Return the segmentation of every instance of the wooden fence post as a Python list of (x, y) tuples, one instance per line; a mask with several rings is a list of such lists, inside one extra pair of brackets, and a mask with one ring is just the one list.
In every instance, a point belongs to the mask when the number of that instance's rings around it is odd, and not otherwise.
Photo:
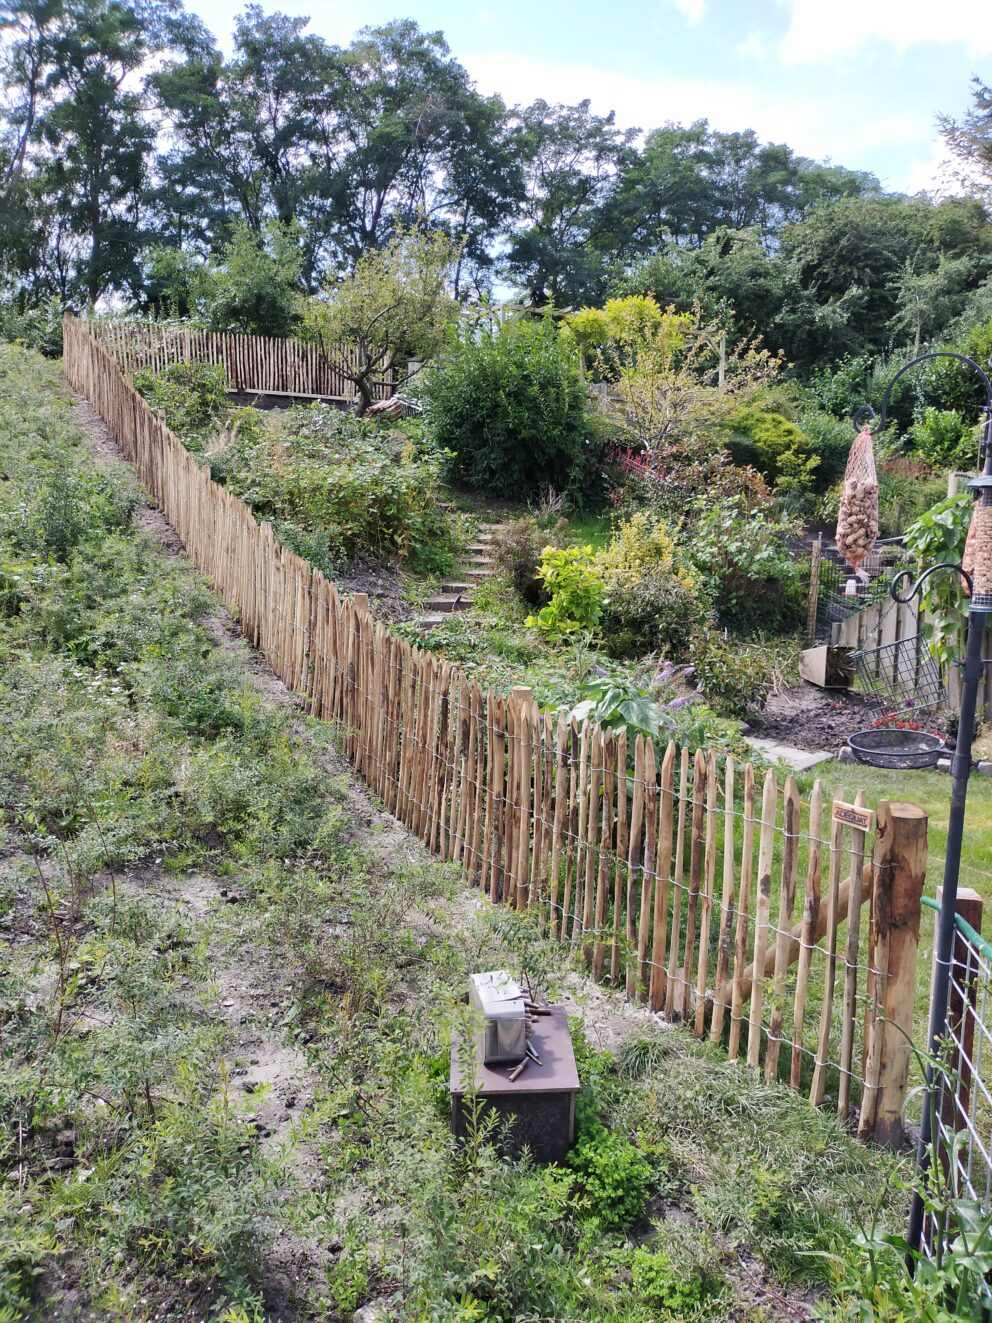
[(922, 894), (926, 875), (928, 814), (910, 804), (882, 801), (877, 806), (873, 866), (872, 949), (874, 953), (872, 1024), (864, 1070), (864, 1083), (858, 1133), (888, 1147), (898, 1147), (904, 1139), (904, 1108), (910, 1061), (910, 1041), (913, 1028)]
[(820, 565), (822, 554), (822, 536), (818, 536), (811, 549), (810, 575), (807, 610), (806, 641), (807, 647), (811, 647), (815, 642), (819, 591)]
[[(969, 1114), (973, 1069), (978, 970), (972, 943), (962, 932), (956, 931), (952, 956), (947, 1035), (950, 1047), (947, 1063), (951, 1086), (942, 1090), (940, 1110), (942, 1123), (950, 1131), (962, 1130)], [(956, 914), (981, 935), (984, 903), (979, 893), (969, 888), (960, 888), (957, 895)]]

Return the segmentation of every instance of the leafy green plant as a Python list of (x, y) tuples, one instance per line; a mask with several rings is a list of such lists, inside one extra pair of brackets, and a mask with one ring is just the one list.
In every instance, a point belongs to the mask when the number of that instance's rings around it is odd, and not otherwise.
[(587, 392), (580, 373), (577, 348), (560, 335), (550, 316), (537, 321), (523, 320), (504, 323), (495, 329), (468, 332), (452, 341), (436, 366), (425, 375), (424, 394), (428, 424), (439, 447), (452, 453), (448, 469), (454, 480), (491, 495), (521, 499), (536, 496), (550, 485), (565, 493), (571, 505), (589, 504), (597, 499), (599, 447)]
[(683, 538), (683, 554), (700, 575), (719, 624), (747, 632), (790, 629), (802, 620), (806, 602), (806, 574), (802, 561), (793, 555), (786, 541), (794, 525), (766, 507), (749, 508), (742, 497), (733, 497), (704, 507)]
[(543, 526), (534, 515), (506, 522), (493, 539), (493, 556), (497, 565), (508, 577), (514, 589), (524, 602), (533, 607), (538, 607), (547, 603), (547, 588), (539, 573), (539, 565), (544, 547), (562, 541), (567, 529), (567, 522), (560, 518), (549, 521)]
[(562, 549), (545, 547), (537, 572), (550, 600), (536, 615), (528, 616), (526, 625), (536, 628), (551, 641), (581, 630), (592, 629), (598, 624), (602, 610), (604, 586), (592, 558), (592, 546)]
[(587, 1128), (569, 1154), (568, 1166), (577, 1176), (578, 1207), (583, 1221), (593, 1233), (615, 1230), (626, 1231), (644, 1216), (652, 1175), (651, 1166), (642, 1153), (623, 1136), (596, 1124)]
[(613, 657), (635, 657), (658, 651), (673, 659), (685, 656), (693, 632), (703, 624), (707, 615), (707, 604), (699, 575), (686, 563), (665, 524), (643, 510), (618, 523), (610, 543), (596, 554), (596, 566), (602, 575), (605, 589), (602, 630), (607, 651)]
[(751, 404), (740, 407), (729, 419), (730, 437), (728, 447), (735, 463), (753, 466), (782, 494), (808, 491), (812, 485), (820, 460), (810, 440), (798, 425), (777, 412)]
[[(973, 498), (970, 492), (964, 491), (939, 502), (906, 529), (904, 541), (907, 552), (916, 558), (921, 571), (933, 563), (961, 564), (973, 506)], [(921, 596), (921, 605), (926, 614), (924, 633), (933, 654), (942, 666), (947, 666), (961, 652), (964, 623), (967, 617), (968, 601), (959, 578), (951, 574), (938, 574), (931, 577), (924, 586)]]
[(198, 362), (173, 364), (157, 374), (147, 369), (134, 374), (134, 386), (153, 408), (163, 410), (169, 427), (197, 454), (202, 451), (206, 434), (224, 414), (227, 408), (226, 377), (224, 366)]
[(754, 708), (762, 706), (770, 686), (770, 670), (759, 646), (748, 647), (714, 631), (707, 631), (696, 640), (692, 654), (696, 674), (707, 700), (724, 716), (742, 719)]
[(948, 468), (970, 470), (974, 468), (978, 449), (973, 427), (969, 424), (963, 414), (956, 410), (942, 410), (928, 407), (909, 430), (909, 439), (913, 447), (929, 465), (941, 469)]

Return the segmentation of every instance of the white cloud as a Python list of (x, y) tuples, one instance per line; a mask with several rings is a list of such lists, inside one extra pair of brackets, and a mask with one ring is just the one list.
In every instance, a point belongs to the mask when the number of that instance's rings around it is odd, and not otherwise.
[(936, 4), (931, 0), (831, 0), (787, 0), (791, 5), (790, 24), (779, 48), (782, 59), (791, 64), (817, 63), (836, 58), (848, 58), (872, 44), (891, 46), (901, 53), (915, 47), (931, 44), (962, 44), (972, 58), (985, 58), (992, 54), (992, 7), (987, 0), (954, 0), (950, 3)]
[(736, 49), (739, 57), (745, 61), (759, 61), (764, 60), (767, 54), (767, 48), (763, 39), (756, 33), (750, 33), (743, 42), (739, 43)]
[[(574, 104), (588, 97), (596, 114), (615, 110), (618, 124), (647, 130), (671, 121), (685, 123), (704, 117), (718, 130), (730, 131), (753, 128), (762, 139), (788, 143), (798, 153), (818, 159), (830, 158), (845, 165), (864, 160), (866, 149), (878, 153), (905, 148), (908, 139), (931, 138), (932, 120), (929, 110), (921, 106), (918, 123), (909, 124), (905, 112), (878, 113), (876, 96), (869, 101), (839, 96), (829, 81), (820, 86), (805, 85), (791, 90), (772, 79), (751, 87), (710, 78), (691, 79), (666, 75), (650, 79), (633, 77), (584, 65), (560, 63), (545, 57), (493, 51), (462, 56), (462, 61), (484, 93), (500, 93), (508, 104), (529, 103), (539, 95), (551, 103)], [(904, 180), (884, 180), (889, 187), (904, 187)]]
[(674, 0), (674, 4), (690, 25), (695, 25), (701, 22), (705, 14), (706, 0)]

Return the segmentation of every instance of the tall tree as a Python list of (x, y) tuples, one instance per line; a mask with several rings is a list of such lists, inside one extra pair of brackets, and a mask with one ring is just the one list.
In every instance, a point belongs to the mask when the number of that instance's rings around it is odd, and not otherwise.
[(598, 116), (592, 113), (588, 99), (574, 106), (551, 106), (541, 99), (520, 111), (520, 149), (524, 163), (525, 189), (520, 228), (512, 235), (505, 266), (513, 279), (527, 290), (535, 305), (552, 302), (559, 306), (595, 301), (602, 292), (606, 278), (604, 256), (595, 243), (604, 208), (616, 186), (619, 174), (631, 155), (638, 130), (619, 130), (613, 114)]
[(972, 79), (972, 105), (960, 121), (944, 114), (938, 117), (941, 133), (954, 158), (956, 168), (954, 172), (958, 182), (971, 194), (992, 205), (992, 89), (977, 77)]

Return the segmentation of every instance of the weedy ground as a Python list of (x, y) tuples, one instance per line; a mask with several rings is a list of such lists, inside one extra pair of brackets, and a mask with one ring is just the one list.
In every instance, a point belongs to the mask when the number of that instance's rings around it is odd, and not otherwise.
[[(84, 407), (72, 404), (48, 364), (22, 350), (0, 346), (0, 805), (0, 1320), (345, 1320), (371, 1300), (400, 1320), (774, 1320), (809, 1317), (845, 1275), (858, 1222), (876, 1204), (893, 1224), (902, 1217), (901, 1164), (850, 1140), (831, 1119), (591, 984), (522, 917), (489, 905), (384, 814), (349, 774), (330, 728), (311, 721), (244, 643)], [(470, 970), (505, 964), (570, 1005), (583, 1084), (576, 1149), (561, 1169), (504, 1160), (482, 1116), (464, 1148), (454, 1146), (448, 1124), (448, 1049)]]

